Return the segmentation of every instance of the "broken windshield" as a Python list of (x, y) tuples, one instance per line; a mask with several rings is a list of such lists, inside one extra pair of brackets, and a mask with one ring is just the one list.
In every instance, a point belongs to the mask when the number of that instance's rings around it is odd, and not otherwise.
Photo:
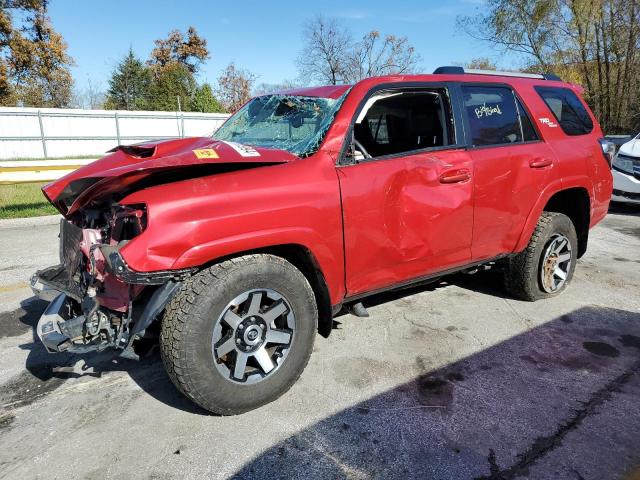
[(346, 94), (338, 99), (275, 94), (254, 98), (236, 113), (214, 134), (213, 138), (217, 140), (231, 141), (247, 145), (282, 149), (302, 157), (308, 156), (315, 152), (322, 141)]

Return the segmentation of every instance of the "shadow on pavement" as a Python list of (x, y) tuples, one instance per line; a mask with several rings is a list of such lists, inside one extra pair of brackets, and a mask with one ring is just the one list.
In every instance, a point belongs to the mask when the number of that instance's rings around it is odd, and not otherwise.
[[(242, 468), (233, 478), (307, 479), (345, 478), (496, 479), (536, 478), (603, 479), (624, 478), (624, 473), (640, 464), (640, 411), (638, 405), (640, 390), (640, 313), (599, 307), (580, 309), (434, 371), (425, 370), (414, 380), (330, 416), (273, 446)], [(419, 367), (425, 363), (419, 357), (407, 358), (406, 368)]]
[[(238, 471), (235, 478), (375, 478), (472, 479), (562, 478), (581, 479), (623, 478), (621, 474), (640, 464), (640, 408), (640, 313), (594, 306), (583, 308), (484, 349), (440, 369), (431, 370), (422, 355), (410, 354), (399, 368), (421, 371), (417, 378), (328, 417), (268, 449)], [(107, 353), (96, 355), (47, 354), (35, 334), (35, 325), (44, 306), (41, 301), (24, 304), (18, 319), (27, 328), (33, 329), (33, 340), (20, 348), (29, 350), (25, 372), (2, 387), (0, 398), (2, 405), (24, 406), (60, 387), (67, 379), (85, 375), (100, 376), (109, 372), (126, 372), (145, 392), (168, 405), (187, 412), (206, 415), (177, 391), (165, 373), (157, 354), (140, 362), (118, 359)], [(449, 281), (461, 287), (502, 295), (485, 277), (450, 277)], [(370, 305), (447, 285), (442, 282), (415, 289), (409, 289), (369, 300)], [(84, 363), (82, 371), (72, 368), (81, 359)]]
[(29, 350), (25, 366), (26, 371), (4, 384), (0, 388), (0, 405), (9, 406), (13, 408), (30, 404), (60, 387), (69, 379), (89, 376), (100, 377), (109, 372), (125, 372), (147, 393), (163, 403), (187, 412), (205, 415), (210, 414), (196, 406), (182, 395), (174, 386), (165, 372), (157, 349), (140, 361), (130, 360), (116, 356), (110, 350), (100, 353), (78, 354), (65, 353), (49, 354), (37, 337), (36, 325), (47, 304), (34, 297), (23, 302), (21, 308), (12, 312), (5, 312), (2, 324), (7, 330), (6, 336), (22, 334), (31, 329), (33, 341), (20, 345), (20, 349)]

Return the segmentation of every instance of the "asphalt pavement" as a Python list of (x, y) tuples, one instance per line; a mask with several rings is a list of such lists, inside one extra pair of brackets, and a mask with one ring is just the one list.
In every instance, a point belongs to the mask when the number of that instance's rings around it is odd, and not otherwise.
[(519, 302), (506, 297), (494, 272), (452, 276), (437, 284), (374, 297), (367, 301), (371, 318), (340, 315), (330, 338), (317, 337), (311, 361), (297, 384), (276, 402), (238, 417), (218, 417), (207, 414), (182, 397), (171, 384), (156, 353), (138, 363), (108, 355), (48, 355), (33, 333), (44, 303), (33, 298), (27, 284), (32, 271), (57, 263), (57, 222), (0, 224), (0, 478), (23, 479), (181, 478), (420, 479), (640, 479), (640, 209), (616, 209), (592, 232), (587, 255), (579, 261), (573, 283), (561, 297), (535, 303)]

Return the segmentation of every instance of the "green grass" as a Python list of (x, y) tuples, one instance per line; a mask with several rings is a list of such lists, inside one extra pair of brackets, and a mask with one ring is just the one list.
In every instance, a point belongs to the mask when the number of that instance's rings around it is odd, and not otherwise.
[(41, 190), (42, 184), (38, 183), (31, 183), (27, 184), (0, 185), (0, 219), (30, 217), (57, 214), (57, 210), (46, 200)]

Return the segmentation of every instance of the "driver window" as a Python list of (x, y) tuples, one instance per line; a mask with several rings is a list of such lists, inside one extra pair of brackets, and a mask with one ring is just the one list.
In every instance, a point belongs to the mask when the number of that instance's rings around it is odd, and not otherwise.
[(454, 143), (453, 134), (453, 126), (448, 98), (444, 89), (393, 91), (383, 91), (370, 96), (354, 124), (352, 154), (355, 161), (450, 145)]

